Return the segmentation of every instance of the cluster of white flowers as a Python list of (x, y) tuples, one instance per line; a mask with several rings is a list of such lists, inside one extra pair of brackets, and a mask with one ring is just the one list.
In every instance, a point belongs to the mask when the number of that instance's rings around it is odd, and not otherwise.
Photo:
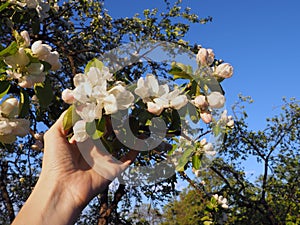
[(38, 15), (40, 18), (42, 20), (48, 17), (49, 17), (48, 12), (50, 10), (50, 6), (49, 3), (45, 2), (41, 0), (24, 0), (20, 1), (14, 0), (9, 0), (10, 3), (13, 4), (17, 5), (21, 7), (26, 7), (35, 9), (37, 11)]
[(221, 195), (219, 196), (218, 194), (214, 194), (213, 197), (213, 198), (217, 200), (218, 204), (221, 205), (222, 208), (226, 209), (230, 206), (228, 206), (228, 202), (226, 198), (225, 198)]
[[(29, 35), (27, 31), (22, 31), (20, 34), (23, 40), (22, 44), (16, 53), (12, 55), (5, 57), (4, 62), (11, 68), (6, 71), (9, 76), (15, 79), (18, 79), (18, 83), (20, 87), (27, 88), (31, 88), (35, 83), (39, 83), (44, 81), (46, 75), (44, 66), (42, 62), (48, 62), (51, 66), (51, 70), (57, 70), (61, 67), (61, 63), (59, 61), (59, 55), (57, 51), (51, 51), (52, 49), (49, 45), (41, 43), (43, 41), (37, 41), (32, 44), (31, 49), (27, 48), (30, 46), (30, 39)], [(31, 62), (30, 59), (32, 57), (38, 59)]]
[(19, 136), (23, 137), (28, 134), (30, 128), (30, 124), (29, 120), (17, 118), (18, 114), (19, 107), (19, 103), (17, 99), (13, 97), (11, 97), (2, 101), (0, 105), (0, 142), (5, 143), (11, 143), (15, 141), (17, 136)]
[(214, 66), (213, 65), (214, 59), (214, 53), (212, 49), (207, 49), (200, 47), (196, 57), (197, 62), (200, 67), (209, 66), (213, 66), (212, 70), (213, 68), (212, 74), (217, 78), (230, 78), (233, 74), (233, 67), (228, 63), (222, 63), (216, 66)]
[(134, 97), (131, 92), (127, 91), (121, 83), (118, 83), (114, 86), (108, 90), (107, 87), (107, 81), (111, 79), (112, 75), (109, 71), (108, 68), (103, 66), (101, 69), (92, 66), (86, 74), (79, 74), (75, 75), (74, 80), (75, 90), (65, 89), (62, 94), (62, 98), (66, 103), (71, 104), (75, 103), (77, 114), (83, 119), (76, 122), (73, 128), (74, 132), (74, 137), (76, 141), (82, 142), (88, 138), (88, 134), (86, 132), (86, 122), (91, 122), (97, 119), (101, 119), (102, 117), (103, 109), (105, 114), (111, 114), (115, 113), (119, 110), (123, 110), (129, 108), (132, 104)]
[(135, 94), (142, 98), (143, 102), (147, 104), (147, 110), (151, 113), (156, 115), (160, 115), (162, 111), (166, 108), (173, 108), (178, 110), (187, 104), (188, 102), (186, 95), (180, 95), (180, 90), (176, 89), (170, 92), (168, 84), (159, 85), (158, 81), (154, 75), (148, 74), (144, 80), (144, 78), (140, 78), (137, 83), (137, 87), (135, 90)]
[(199, 108), (200, 112), (200, 116), (202, 120), (206, 123), (210, 123), (212, 121), (212, 117), (211, 110), (214, 109), (218, 109), (224, 107), (225, 101), (225, 96), (218, 92), (212, 92), (206, 96), (201, 94), (195, 97), (195, 99), (191, 101), (195, 106)]
[(234, 120), (232, 116), (230, 115), (229, 117), (227, 114), (227, 110), (224, 110), (221, 115), (220, 120), (218, 122), (219, 124), (224, 126), (224, 125), (232, 129), (234, 126)]

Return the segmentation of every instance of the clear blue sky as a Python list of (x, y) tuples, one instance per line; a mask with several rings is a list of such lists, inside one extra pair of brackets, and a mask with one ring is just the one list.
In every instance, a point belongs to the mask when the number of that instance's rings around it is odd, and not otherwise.
[[(237, 99), (238, 94), (249, 95), (254, 99), (254, 103), (246, 108), (249, 114), (249, 123), (254, 129), (259, 128), (263, 128), (265, 118), (279, 112), (277, 107), (281, 105), (282, 96), (300, 98), (300, 92), (298, 87), (300, 82), (300, 1), (296, 0), (288, 0), (284, 1), (274, 0), (253, 0), (249, 1), (233, 0), (216, 0), (212, 1), (206, 0), (183, 0), (183, 4), (192, 8), (192, 12), (197, 13), (200, 17), (213, 16), (213, 21), (205, 25), (193, 25), (186, 39), (192, 43), (196, 42), (207, 48), (213, 48), (217, 58), (221, 58), (230, 63), (234, 66), (234, 76), (223, 82), (223, 86), (226, 92), (227, 102), (227, 107), (230, 107)], [(162, 8), (164, 5), (162, 0), (108, 0), (105, 3), (111, 15), (115, 17), (131, 16), (135, 13), (141, 13), (144, 8)]]

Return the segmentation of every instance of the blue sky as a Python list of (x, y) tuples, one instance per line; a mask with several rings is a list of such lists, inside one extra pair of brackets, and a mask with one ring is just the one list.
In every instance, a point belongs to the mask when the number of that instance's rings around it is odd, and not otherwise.
[[(300, 65), (300, 1), (296, 0), (288, 0), (284, 1), (274, 0), (268, 0), (264, 1), (260, 0), (243, 1), (237, 0), (216, 0), (212, 1), (204, 0), (183, 0), (183, 5), (191, 7), (193, 12), (197, 14), (201, 17), (212, 16), (213, 22), (203, 25), (193, 25), (186, 39), (192, 43), (196, 42), (206, 48), (213, 48), (217, 58), (221, 58), (230, 63), (234, 66), (234, 76), (223, 82), (223, 86), (226, 92), (227, 104), (229, 108), (237, 99), (238, 94), (249, 95), (254, 99), (254, 103), (246, 107), (249, 114), (249, 124), (253, 129), (263, 128), (265, 124), (265, 118), (279, 112), (279, 107), (282, 103), (282, 96), (300, 98), (298, 87), (300, 80), (299, 63)], [(122, 16), (131, 16), (135, 13), (141, 13), (144, 8), (156, 8), (161, 9), (164, 5), (162, 0), (110, 0), (105, 2), (110, 14), (115, 17)]]
[[(250, 127), (255, 130), (264, 128), (266, 123), (264, 119), (280, 112), (280, 108), (283, 95), (288, 98), (295, 97), (300, 101), (300, 92), (298, 87), (300, 82), (300, 72), (299, 68), (300, 62), (300, 1), (296, 0), (288, 0), (284, 1), (274, 0), (253, 0), (249, 1), (233, 0), (216, 0), (212, 1), (206, 0), (182, 0), (184, 5), (192, 8), (192, 12), (197, 14), (201, 17), (205, 17), (209, 16), (213, 17), (213, 21), (204, 25), (192, 25), (191, 29), (186, 38), (189, 42), (201, 44), (204, 48), (213, 48), (217, 58), (221, 58), (225, 61), (231, 63), (234, 67), (234, 73), (233, 77), (224, 81), (222, 85), (226, 92), (227, 104), (228, 109), (238, 98), (238, 94), (248, 95), (252, 97), (255, 102), (250, 105), (246, 105), (246, 109), (248, 113), (249, 117), (247, 121)], [(141, 13), (144, 8), (156, 8), (161, 9), (164, 5), (162, 0), (109, 0), (105, 2), (110, 14), (114, 17), (119, 17), (132, 16), (136, 13)], [(251, 180), (255, 178), (262, 170), (261, 165), (257, 164), (255, 159), (250, 159), (244, 164), (246, 173)]]

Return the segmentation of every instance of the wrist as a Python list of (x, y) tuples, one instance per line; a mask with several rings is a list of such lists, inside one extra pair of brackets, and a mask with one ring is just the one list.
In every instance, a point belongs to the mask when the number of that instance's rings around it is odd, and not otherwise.
[[(82, 202), (82, 204), (74, 199), (74, 196), (63, 186), (63, 182), (53, 182), (51, 179), (41, 175), (33, 191), (25, 204), (19, 213), (21, 215), (17, 217), (13, 224), (14, 225), (25, 224), (30, 224), (34, 225), (36, 224), (43, 225), (52, 224), (61, 225), (74, 224), (81, 212), (85, 206)], [(18, 221), (18, 217), (23, 218), (22, 221)]]

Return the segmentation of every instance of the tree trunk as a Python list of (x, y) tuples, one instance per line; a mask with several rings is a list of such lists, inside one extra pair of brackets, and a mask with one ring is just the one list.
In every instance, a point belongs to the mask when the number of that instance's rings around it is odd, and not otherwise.
[(9, 196), (9, 194), (7, 190), (7, 185), (6, 180), (7, 182), (7, 176), (8, 164), (9, 163), (5, 162), (1, 165), (1, 170), (0, 185), (1, 195), (5, 202), (6, 207), (8, 214), (10, 222), (12, 223), (15, 218), (15, 215), (12, 202)]

